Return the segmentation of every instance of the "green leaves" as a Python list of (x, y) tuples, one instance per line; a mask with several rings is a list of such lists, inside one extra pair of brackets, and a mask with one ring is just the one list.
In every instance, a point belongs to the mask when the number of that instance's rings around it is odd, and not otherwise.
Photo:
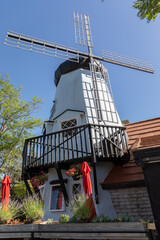
[(160, 13), (160, 0), (136, 0), (138, 1), (134, 2), (133, 8), (137, 9), (139, 10), (137, 15), (140, 19), (144, 19), (146, 18), (148, 23), (152, 20), (153, 20), (153, 22)]
[(16, 178), (16, 174), (18, 178), (20, 178), (21, 166), (22, 152), (25, 139), (31, 136), (31, 133), (34, 128), (42, 125), (42, 119), (34, 118), (31, 115), (39, 109), (42, 102), (42, 100), (35, 96), (30, 102), (26, 102), (21, 99), (21, 86), (16, 88), (10, 83), (8, 75), (4, 76), (0, 76), (0, 174), (5, 174), (3, 173), (9, 174), (11, 178)]

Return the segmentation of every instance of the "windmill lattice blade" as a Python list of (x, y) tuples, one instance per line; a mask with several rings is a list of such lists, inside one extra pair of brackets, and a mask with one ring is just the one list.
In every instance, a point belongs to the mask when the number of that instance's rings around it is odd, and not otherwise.
[(31, 37), (21, 34), (9, 31), (7, 34), (4, 44), (10, 46), (18, 48), (25, 50), (43, 54), (46, 55), (63, 59), (68, 59), (71, 61), (75, 62), (79, 62), (79, 53), (77, 49), (70, 48), (66, 46), (64, 46), (50, 42), (43, 40), (38, 39), (33, 37)]
[(84, 46), (93, 47), (93, 45), (91, 31), (89, 17), (88, 15), (76, 12), (74, 12), (74, 20), (75, 32), (75, 36), (76, 44), (82, 45)]
[(125, 56), (111, 52), (104, 50), (102, 50), (102, 55), (103, 61), (104, 61), (115, 64), (126, 67), (134, 69), (139, 70), (150, 73), (154, 73), (154, 70), (151, 63), (139, 60)]

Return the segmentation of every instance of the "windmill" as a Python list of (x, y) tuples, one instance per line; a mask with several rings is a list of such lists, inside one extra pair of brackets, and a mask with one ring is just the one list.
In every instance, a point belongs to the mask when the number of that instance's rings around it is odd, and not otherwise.
[[(60, 131), (51, 132), (31, 139), (26, 139), (23, 155), (23, 175), (26, 176), (26, 173), (32, 174), (32, 169), (35, 173), (36, 168), (38, 169), (55, 167), (62, 189), (65, 200), (68, 201), (67, 193), (61, 171), (60, 171), (62, 167), (67, 168), (67, 164), (71, 164), (74, 162), (91, 161), (93, 168), (95, 195), (96, 203), (98, 203), (98, 191), (96, 171), (96, 163), (99, 161), (106, 161), (120, 162), (121, 158), (124, 162), (129, 159), (126, 155), (129, 155), (125, 130), (118, 116), (114, 102), (109, 77), (107, 71), (101, 63), (101, 61), (149, 73), (155, 73), (151, 64), (143, 61), (127, 57), (104, 50), (102, 50), (101, 56), (97, 56), (92, 53), (93, 44), (89, 18), (89, 16), (81, 13), (75, 12), (74, 15), (75, 35), (76, 43), (80, 45), (88, 47), (88, 53), (81, 52), (77, 49), (50, 42), (10, 31), (7, 34), (4, 45), (10, 46), (29, 51), (63, 59), (73, 63), (83, 65), (87, 61), (87, 70), (89, 67), (90, 73), (89, 79), (91, 79), (92, 85), (93, 99), (97, 122), (88, 122), (84, 125), (76, 126), (74, 122), (63, 122), (63, 129)], [(99, 90), (104, 88), (104, 82), (107, 88), (103, 91)], [(56, 86), (59, 84), (57, 79), (56, 81)], [(53, 112), (55, 111), (53, 106)]]
[[(150, 63), (120, 55), (115, 53), (104, 50), (101, 51), (101, 56), (97, 56), (92, 53), (93, 44), (91, 31), (89, 17), (88, 15), (76, 12), (74, 12), (75, 37), (76, 44), (88, 47), (88, 53), (81, 52), (77, 49), (74, 49), (70, 47), (50, 42), (21, 34), (9, 31), (8, 32), (4, 44), (10, 46), (18, 48), (25, 50), (63, 59), (67, 59), (74, 62), (79, 62), (81, 57), (85, 58), (89, 60), (90, 71), (92, 79), (93, 88), (95, 105), (96, 107), (97, 117), (99, 121), (103, 121), (100, 98), (97, 83), (97, 71), (100, 79), (106, 79), (106, 83), (111, 96), (110, 102), (114, 103), (109, 77), (106, 78), (106, 73), (103, 69), (102, 65), (99, 61), (107, 62), (113, 64), (119, 65), (125, 67), (142, 71), (149, 73), (154, 73), (153, 67)], [(110, 112), (115, 113), (115, 109)]]

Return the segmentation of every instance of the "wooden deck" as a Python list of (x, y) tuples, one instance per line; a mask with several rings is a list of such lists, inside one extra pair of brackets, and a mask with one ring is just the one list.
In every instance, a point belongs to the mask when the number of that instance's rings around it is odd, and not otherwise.
[(5, 225), (0, 225), (0, 239), (23, 239), (27, 240), (42, 239), (81, 239), (85, 240), (86, 239), (105, 239), (110, 240), (114, 239), (121, 240), (133, 239), (140, 240), (149, 240), (149, 233), (146, 226), (138, 222), (132, 223), (84, 223), (76, 224), (78, 223), (72, 224), (71, 223), (65, 224), (39, 224)]
[(32, 173), (32, 169), (35, 173), (36, 170), (48, 168), (53, 167), (58, 164), (62, 166), (70, 165), (74, 162), (89, 161), (93, 161), (94, 163), (98, 161), (112, 161), (118, 164), (121, 164), (129, 160), (129, 154), (126, 135), (125, 129), (124, 127), (100, 125), (96, 124), (87, 124), (59, 131), (28, 139), (25, 140), (25, 143), (23, 153), (22, 176), (26, 173)]
[(125, 131), (125, 127), (119, 126), (111, 126), (95, 124), (88, 124), (65, 129), (60, 131), (42, 135), (34, 138), (26, 139), (23, 151), (22, 178), (25, 182), (28, 191), (31, 195), (32, 193), (27, 181), (36, 175), (40, 172), (40, 170), (46, 171), (50, 168), (55, 168), (61, 185), (66, 204), (68, 203), (68, 197), (64, 182), (63, 181), (62, 169), (69, 169), (72, 164), (81, 163), (85, 161), (90, 162), (93, 169), (95, 195), (95, 199), (97, 204), (99, 203), (98, 195), (98, 191), (96, 171), (96, 162), (113, 162), (116, 164), (123, 164), (129, 161), (130, 154), (128, 149), (127, 136)]

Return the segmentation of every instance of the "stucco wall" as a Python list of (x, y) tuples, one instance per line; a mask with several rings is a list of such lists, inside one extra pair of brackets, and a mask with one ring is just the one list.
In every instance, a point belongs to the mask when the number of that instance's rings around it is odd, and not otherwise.
[[(96, 166), (97, 176), (98, 190), (99, 200), (99, 204), (96, 205), (97, 215), (103, 214), (106, 216), (108, 216), (113, 219), (114, 218), (116, 217), (116, 212), (113, 205), (111, 197), (109, 191), (103, 190), (100, 183), (104, 182), (105, 177), (108, 176), (108, 175), (111, 170), (113, 166), (113, 163), (105, 162), (101, 163), (97, 163)], [(93, 194), (94, 192), (94, 188), (93, 175), (93, 171), (92, 174), (92, 180)]]
[[(102, 189), (100, 183), (104, 181), (105, 176), (107, 176), (114, 164), (110, 163), (97, 163), (97, 178), (99, 197), (99, 204), (95, 204), (97, 215), (103, 214), (106, 216), (111, 216), (109, 217), (114, 218), (116, 217), (116, 213), (111, 199), (110, 194), (108, 191)], [(50, 182), (53, 180), (58, 180), (57, 174), (55, 170), (56, 169), (49, 169), (48, 177), (48, 181), (45, 183), (44, 196), (45, 213), (44, 218), (46, 221), (49, 217), (50, 218), (54, 219), (56, 221), (58, 220), (61, 214), (67, 214), (71, 216), (72, 214), (69, 207), (65, 206), (63, 211), (50, 211), (51, 188)], [(62, 170), (63, 177), (64, 179), (68, 178), (68, 183), (67, 181), (66, 188), (69, 197), (69, 201), (71, 201), (72, 200), (71, 187), (74, 179), (66, 177), (65, 170)], [(93, 200), (94, 198), (94, 187), (93, 174), (93, 170), (91, 166), (91, 179), (93, 194)], [(78, 181), (74, 181), (75, 184)], [(82, 182), (82, 179), (79, 180)]]
[(122, 213), (128, 216), (140, 219), (148, 220), (148, 219), (152, 220), (153, 218), (151, 207), (149, 199), (148, 194), (146, 187), (139, 187), (135, 188), (131, 187), (133, 188), (129, 188), (119, 189), (109, 190), (112, 200), (114, 206), (117, 214), (121, 214)]

